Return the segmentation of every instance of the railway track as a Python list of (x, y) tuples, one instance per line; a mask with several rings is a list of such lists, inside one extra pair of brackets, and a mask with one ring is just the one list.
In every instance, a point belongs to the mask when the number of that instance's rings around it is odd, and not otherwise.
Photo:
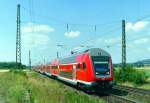
[(140, 102), (141, 103), (150, 103), (149, 99), (150, 97), (150, 90), (148, 90), (137, 88), (125, 86), (117, 85), (113, 87), (112, 90), (112, 91), (116, 91), (113, 93), (119, 93), (120, 94), (127, 95), (128, 98), (131, 98)]
[[(130, 99), (127, 98), (119, 95), (114, 94), (111, 92), (110, 91), (112, 90), (100, 93), (94, 92), (92, 94), (94, 96), (96, 96), (108, 102), (109, 103), (140, 103), (140, 102)], [(65, 82), (61, 81), (62, 83), (72, 88), (77, 90), (79, 92), (83, 92), (89, 95), (89, 93), (86, 92), (80, 89), (75, 88), (77, 87), (72, 86), (67, 83), (67, 85)], [(44, 76), (48, 76), (44, 74), (45, 75), (41, 74)], [(113, 89), (112, 91), (114, 92)], [(51, 79), (53, 79), (52, 77)], [(116, 86), (115, 87), (116, 89)], [(91, 92), (90, 94), (91, 95)]]
[(150, 90), (148, 90), (137, 88), (125, 86), (117, 85), (112, 88), (122, 90), (129, 92), (133, 92), (143, 94), (150, 95)]
[(109, 103), (140, 103), (138, 102), (134, 100), (133, 100), (123, 97), (109, 93), (104, 93), (108, 96), (100, 97), (101, 98), (108, 102)]

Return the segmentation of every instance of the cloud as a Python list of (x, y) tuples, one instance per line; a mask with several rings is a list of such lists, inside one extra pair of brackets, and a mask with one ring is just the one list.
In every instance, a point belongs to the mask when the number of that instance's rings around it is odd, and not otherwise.
[(23, 46), (27, 47), (25, 48), (31, 48), (29, 49), (36, 47), (40, 47), (44, 48), (48, 43), (50, 39), (48, 35), (50, 33), (51, 33), (55, 31), (55, 29), (47, 25), (43, 25), (42, 23), (42, 25), (38, 24), (28, 23), (28, 24), (22, 27), (22, 36)]
[(45, 33), (54, 32), (55, 30), (55, 29), (47, 25), (39, 24), (28, 23), (27, 25), (22, 28), (22, 32), (25, 33), (33, 33), (31, 32)]
[(139, 21), (135, 23), (132, 23), (130, 22), (126, 24), (126, 30), (129, 31), (138, 31), (142, 30), (146, 27), (148, 27), (146, 26), (150, 23), (147, 21)]
[(142, 38), (140, 39), (134, 40), (134, 44), (141, 44), (146, 43), (150, 40), (147, 38)]
[(77, 37), (81, 34), (80, 33), (79, 31), (72, 31), (68, 32), (64, 32), (66, 33), (64, 34), (66, 37), (73, 38)]
[(23, 35), (23, 45), (27, 48), (32, 48), (40, 46), (44, 46), (44, 45), (48, 44), (49, 38), (47, 35), (32, 33), (27, 34)]

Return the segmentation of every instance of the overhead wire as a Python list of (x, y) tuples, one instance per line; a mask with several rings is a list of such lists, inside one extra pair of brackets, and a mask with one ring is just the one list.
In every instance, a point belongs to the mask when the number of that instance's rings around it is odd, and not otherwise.
[[(108, 23), (96, 24), (83, 24), (71, 23), (64, 21), (59, 20), (55, 18), (55, 19), (51, 17), (47, 16), (40, 15), (35, 13), (35, 12), (32, 11), (32, 14), (39, 17), (44, 18), (45, 18), (59, 22), (61, 25), (61, 23), (68, 26), (65, 27), (68, 29), (66, 29), (68, 33), (70, 29), (68, 28), (70, 28), (69, 25), (85, 26), (87, 26), (92, 27), (90, 26), (94, 27), (94, 31), (96, 35), (97, 33), (98, 27), (101, 26), (109, 25), (118, 24), (118, 22), (113, 23), (115, 22)], [(114, 30), (118, 29), (118, 27), (109, 31), (104, 30), (103, 32), (102, 30), (102, 33), (101, 38), (103, 34), (104, 37), (105, 36), (109, 34), (111, 32), (116, 31)], [(31, 13), (31, 11), (22, 6), (23, 9)], [(93, 40), (96, 38), (91, 38), (93, 39), (89, 39), (87, 40), (88, 42)]]
[[(135, 23), (142, 20), (146, 19), (150, 17), (150, 14), (143, 16), (133, 21), (133, 23)], [(142, 37), (142, 38), (145, 37), (150, 37), (150, 35), (146, 35), (146, 36), (141, 36), (141, 37), (128, 40), (126, 40), (126, 42), (130, 42), (141, 38)], [(107, 45), (110, 47), (116, 46), (116, 45), (120, 44), (121, 40), (111, 45)], [(106, 47), (107, 47), (107, 46), (106, 45)]]
[[(44, 16), (36, 13), (32, 11), (32, 14), (37, 16), (40, 17), (49, 19), (55, 21), (60, 22), (64, 24), (72, 25), (85, 26), (90, 26), (94, 27), (96, 25), (96, 27), (101, 26), (107, 25), (112, 23), (109, 23), (97, 24), (87, 24), (73, 23), (69, 23), (68, 21), (64, 21), (57, 18), (55, 18), (48, 16)], [(150, 13), (149, 15), (147, 15), (135, 21), (135, 22), (140, 20), (143, 19), (150, 17)], [(23, 6), (21, 6), (22, 8), (29, 12), (31, 11), (29, 10)], [(120, 22), (118, 21), (117, 21), (118, 24)], [(31, 1), (32, 1), (33, 0), (31, 0)], [(115, 22), (115, 23), (116, 23), (116, 22)]]
[(95, 37), (87, 40), (79, 44), (84, 44), (88, 42), (90, 42), (96, 39), (99, 39), (100, 36), (101, 38), (107, 35), (109, 35), (109, 33), (113, 32), (120, 29), (119, 25), (118, 27), (117, 25), (116, 27), (112, 29), (105, 32), (104, 33), (103, 31), (99, 37)]
[[(69, 25), (85, 26), (90, 26), (94, 27), (95, 35), (97, 31), (97, 29), (99, 26), (110, 25), (110, 23), (98, 24), (85, 24), (73, 23), (69, 23), (71, 22), (61, 20), (57, 18), (52, 18), (54, 17), (40, 15), (32, 11), (32, 14), (36, 16), (41, 18), (45, 18), (52, 21), (55, 21), (61, 24), (66, 25), (67, 23), (67, 31), (69, 31)], [(111, 30), (103, 32), (100, 36), (101, 38), (107, 35), (110, 35), (108, 34), (114, 31), (119, 30), (121, 26), (116, 28), (115, 28)], [(149, 14), (145, 16), (143, 16), (132, 22), (137, 22), (150, 17), (150, 14)], [(89, 42), (98, 38), (99, 37), (94, 37), (96, 38), (92, 38), (87, 40), (80, 44), (83, 44)], [(31, 11), (22, 6), (21, 6), (23, 9), (29, 12), (29, 10), (31, 14)], [(116, 44), (112, 44), (115, 45), (119, 43), (114, 43)], [(111, 45), (110, 47), (112, 47)]]
[[(47, 16), (40, 15), (35, 13), (35, 12), (32, 11), (32, 15), (33, 14), (39, 17), (45, 18), (59, 22), (65, 24), (63, 25), (67, 24), (67, 32), (69, 32), (69, 25), (73, 25), (84, 26), (90, 26), (94, 27), (94, 29), (95, 35), (98, 29), (98, 26), (110, 25), (114, 24), (114, 23), (110, 23), (96, 24), (89, 24), (91, 25), (87, 24), (82, 24), (70, 23), (65, 21), (59, 20), (61, 19), (56, 19), (55, 17), (55, 19), (51, 17)], [(29, 12), (29, 10), (22, 6), (23, 9)], [(118, 24), (118, 21), (117, 23), (115, 22), (115, 24)], [(113, 30), (112, 30), (110, 31), (115, 31)], [(103, 35), (105, 33), (104, 31)], [(108, 33), (107, 31), (106, 33)], [(105, 29), (105, 31), (106, 31), (106, 30)], [(89, 40), (88, 39), (88, 41), (89, 41)], [(90, 39), (90, 41), (91, 41), (91, 40)]]
[[(97, 28), (99, 26), (110, 25), (114, 24), (119, 23), (119, 21), (109, 22), (111, 23), (106, 23), (92, 24), (88, 24), (76, 23), (72, 23), (68, 21), (61, 20), (57, 18), (54, 18), (49, 16), (41, 15), (32, 11), (32, 14), (36, 16), (36, 17), (43, 18), (53, 21), (59, 22), (61, 24), (76, 25), (79, 26), (89, 26), (94, 27), (96, 24)], [(21, 6), (24, 10), (30, 13), (30, 10), (23, 6)]]

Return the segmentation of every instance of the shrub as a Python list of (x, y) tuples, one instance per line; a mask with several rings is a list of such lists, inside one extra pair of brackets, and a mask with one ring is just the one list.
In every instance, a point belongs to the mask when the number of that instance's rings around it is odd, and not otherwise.
[(121, 79), (121, 73), (120, 72), (122, 71), (118, 70), (121, 68), (117, 69), (114, 69), (114, 75), (115, 81), (119, 81), (120, 83)]
[(137, 84), (141, 84), (146, 82), (147, 77), (145, 73), (146, 72), (140, 71), (135, 71), (137, 72), (133, 74), (133, 78), (132, 78), (134, 83)]
[(121, 69), (121, 68), (117, 70), (114, 70), (115, 80), (119, 82), (127, 82), (125, 81), (130, 82), (131, 82), (135, 84), (141, 84), (145, 82), (147, 78), (146, 73), (143, 71), (139, 71), (135, 69), (132, 65), (127, 65), (125, 69)]

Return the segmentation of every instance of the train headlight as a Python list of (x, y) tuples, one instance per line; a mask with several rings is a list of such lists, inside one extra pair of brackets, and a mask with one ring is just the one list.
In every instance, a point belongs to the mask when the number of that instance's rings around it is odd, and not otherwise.
[(96, 75), (100, 74), (98, 73), (100, 72), (96, 72)]
[(111, 74), (109, 73), (111, 72), (106, 72), (107, 75)]

